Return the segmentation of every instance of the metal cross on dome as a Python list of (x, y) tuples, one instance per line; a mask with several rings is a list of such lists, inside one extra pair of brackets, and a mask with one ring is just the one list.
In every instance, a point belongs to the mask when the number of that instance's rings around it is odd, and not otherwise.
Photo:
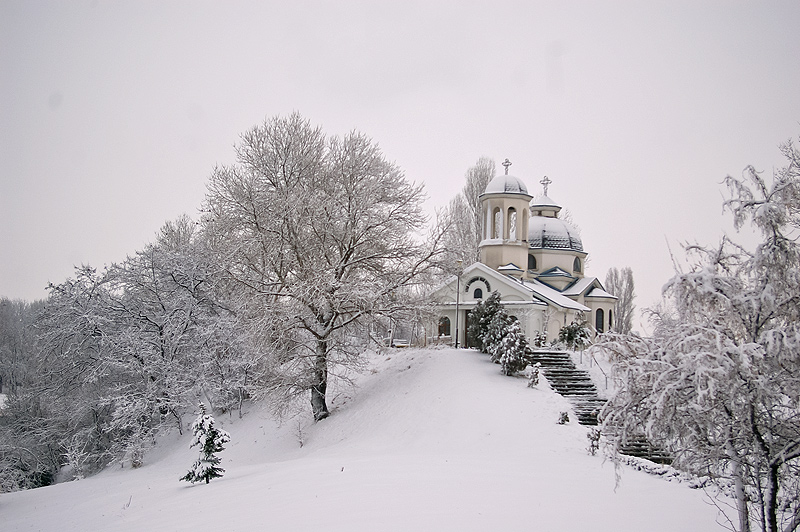
[(505, 175), (508, 175), (508, 170), (512, 163), (510, 162), (508, 158), (507, 158), (501, 163), (505, 168)]
[(539, 182), (543, 185), (544, 196), (548, 196), (548, 187), (552, 182), (547, 176), (543, 176), (545, 177)]

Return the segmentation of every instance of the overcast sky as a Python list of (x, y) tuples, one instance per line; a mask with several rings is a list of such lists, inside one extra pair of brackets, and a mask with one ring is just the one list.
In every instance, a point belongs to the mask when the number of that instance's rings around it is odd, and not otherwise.
[(482, 156), (513, 161), (510, 173), (523, 179), (535, 193), (544, 174), (552, 179), (549, 196), (571, 211), (591, 258), (586, 273), (604, 279), (608, 267), (633, 267), (640, 308), (656, 302), (673, 269), (667, 243), (677, 252), (684, 241), (715, 243), (731, 226), (721, 209), (723, 178), (751, 164), (769, 174), (783, 162), (777, 146), (800, 133), (800, 2), (638, 2), (435, 2), (311, 2), (33, 1), (1, 0), (0, 5), (0, 296), (30, 299), (45, 297), (47, 282), (61, 283), (82, 262), (98, 267), (122, 260), (151, 241), (162, 224), (184, 213), (196, 216), (213, 165), (232, 163), (238, 135), (266, 118), (297, 111), (332, 135), (357, 129), (371, 136), (412, 181), (426, 183), (429, 211), (445, 204), (462, 187), (464, 172)]

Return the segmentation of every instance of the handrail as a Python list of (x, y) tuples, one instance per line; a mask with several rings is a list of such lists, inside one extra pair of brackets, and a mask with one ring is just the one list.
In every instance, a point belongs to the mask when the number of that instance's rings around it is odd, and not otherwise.
[[(608, 376), (594, 356), (591, 352), (587, 354), (590, 358), (590, 362), (589, 364), (592, 368), (591, 360), (594, 360), (595, 364), (604, 376), (605, 380), (605, 389), (608, 390)], [(581, 350), (580, 353), (581, 358), (579, 363), (583, 364), (583, 354), (584, 350)]]

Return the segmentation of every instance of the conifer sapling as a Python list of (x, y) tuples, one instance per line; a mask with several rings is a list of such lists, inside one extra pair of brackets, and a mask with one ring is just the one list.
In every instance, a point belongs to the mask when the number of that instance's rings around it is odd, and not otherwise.
[(206, 484), (213, 478), (221, 477), (225, 470), (218, 466), (221, 460), (215, 455), (225, 449), (223, 445), (230, 441), (230, 437), (227, 432), (216, 427), (214, 418), (205, 412), (205, 407), (201, 402), (200, 407), (200, 413), (192, 425), (193, 441), (190, 447), (200, 445), (200, 455), (188, 473), (179, 479), (194, 483), (204, 480)]

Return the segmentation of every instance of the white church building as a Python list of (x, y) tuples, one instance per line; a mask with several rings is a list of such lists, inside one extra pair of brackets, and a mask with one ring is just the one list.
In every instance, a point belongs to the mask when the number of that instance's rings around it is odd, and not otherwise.
[(499, 292), (503, 306), (510, 315), (517, 318), (529, 340), (538, 332), (545, 333), (548, 341), (557, 339), (560, 328), (581, 317), (598, 333), (606, 331), (613, 325), (613, 310), (617, 298), (605, 291), (598, 278), (583, 276), (587, 253), (575, 228), (558, 217), (562, 208), (548, 197), (548, 186), (551, 182), (546, 176), (542, 181), (543, 193), (535, 198), (529, 194), (526, 186), (520, 179), (508, 174), (509, 163), (506, 159), (505, 173), (492, 179), (480, 197), (483, 216), (482, 239), (479, 245), (480, 261), (465, 267), (458, 276), (453, 276), (431, 294), (440, 314), (438, 332), (439, 336), (451, 336), (458, 346), (471, 346), (473, 342), (466, 332), (469, 312), (481, 301), (494, 291)]

